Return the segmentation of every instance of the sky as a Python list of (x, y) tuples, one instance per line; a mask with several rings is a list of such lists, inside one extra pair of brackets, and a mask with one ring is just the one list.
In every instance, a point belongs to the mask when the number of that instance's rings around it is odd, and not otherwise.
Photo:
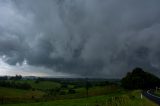
[(160, 5), (160, 0), (0, 0), (0, 75), (11, 75), (20, 74), (26, 76), (41, 76), (64, 77), (87, 77), (110, 78), (122, 78), (127, 72), (131, 71), (136, 67), (140, 67), (147, 71), (160, 77)]

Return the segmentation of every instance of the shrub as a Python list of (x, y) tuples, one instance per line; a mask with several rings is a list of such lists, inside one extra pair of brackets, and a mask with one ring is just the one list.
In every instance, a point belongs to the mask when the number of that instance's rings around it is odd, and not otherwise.
[(75, 94), (77, 92), (73, 89), (69, 89), (68, 92), (68, 94)]

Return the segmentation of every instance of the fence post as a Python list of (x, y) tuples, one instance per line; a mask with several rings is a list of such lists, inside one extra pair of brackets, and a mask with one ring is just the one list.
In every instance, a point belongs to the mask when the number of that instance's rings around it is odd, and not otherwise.
[(1, 100), (1, 104), (4, 104), (4, 97), (2, 96)]
[(141, 92), (141, 99), (143, 99), (143, 96)]

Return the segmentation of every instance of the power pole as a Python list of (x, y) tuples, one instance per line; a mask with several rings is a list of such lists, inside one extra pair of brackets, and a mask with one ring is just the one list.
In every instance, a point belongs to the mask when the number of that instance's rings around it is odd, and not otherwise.
[(86, 96), (88, 99), (88, 95), (89, 85), (88, 78), (86, 78)]

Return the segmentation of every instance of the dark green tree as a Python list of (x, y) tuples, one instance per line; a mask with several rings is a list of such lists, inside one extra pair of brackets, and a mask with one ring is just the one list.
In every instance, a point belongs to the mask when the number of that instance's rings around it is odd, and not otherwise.
[(123, 87), (127, 89), (142, 89), (155, 88), (156, 86), (160, 86), (160, 79), (152, 74), (147, 72), (143, 71), (143, 69), (139, 68), (135, 68), (132, 72), (128, 72), (126, 76), (121, 80), (122, 86)]

